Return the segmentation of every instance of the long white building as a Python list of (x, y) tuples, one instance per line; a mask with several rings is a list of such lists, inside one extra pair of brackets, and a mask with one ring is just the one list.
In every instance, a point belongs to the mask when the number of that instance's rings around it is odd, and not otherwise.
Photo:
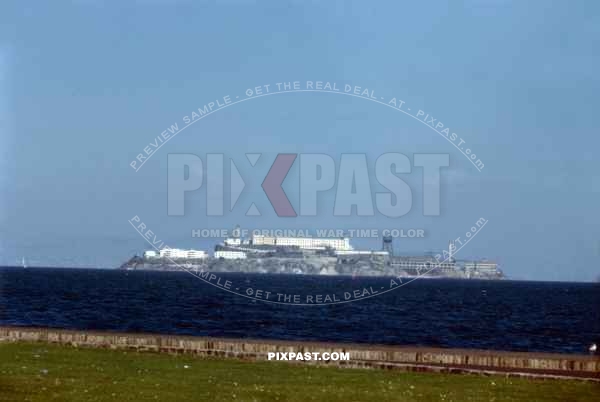
[(488, 261), (479, 261), (475, 262), (468, 262), (464, 264), (465, 270), (468, 272), (479, 272), (489, 274), (493, 274), (498, 272), (498, 267), (497, 263)]
[(252, 238), (252, 245), (265, 245), (287, 247), (297, 247), (301, 249), (319, 249), (330, 248), (336, 250), (351, 250), (353, 249), (349, 242), (349, 238), (322, 238), (300, 237), (276, 237), (260, 235), (254, 235)]
[[(177, 259), (204, 259), (208, 257), (207, 251), (197, 250), (187, 250), (177, 249), (165, 248), (160, 250), (159, 255), (160, 258)], [(147, 257), (146, 253), (144, 253), (144, 257)]]

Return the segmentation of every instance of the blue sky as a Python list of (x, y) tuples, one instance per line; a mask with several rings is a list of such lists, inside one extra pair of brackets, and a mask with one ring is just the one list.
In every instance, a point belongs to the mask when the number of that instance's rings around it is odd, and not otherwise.
[[(0, 7), (0, 116), (2, 144), (0, 263), (11, 264), (25, 255), (36, 265), (113, 266), (147, 246), (126, 220), (137, 214), (169, 244), (184, 247), (207, 247), (189, 236), (192, 228), (233, 226), (236, 222), (248, 227), (374, 227), (427, 228), (427, 238), (402, 241), (395, 246), (405, 252), (444, 248), (449, 238), (460, 236), (481, 216), (490, 222), (460, 254), (464, 257), (486, 257), (498, 261), (513, 278), (555, 280), (591, 280), (600, 273), (598, 130), (594, 112), (598, 111), (600, 20), (597, 2), (501, 1), (470, 1), (448, 4), (337, 2), (200, 2), (168, 1), (110, 2), (82, 1), (49, 5), (41, 2), (4, 2)], [(371, 161), (384, 151), (406, 153), (450, 153), (451, 167), (443, 177), (442, 216), (425, 219), (418, 208), (403, 218), (335, 219), (325, 211), (316, 218), (281, 219), (266, 207), (262, 218), (243, 217), (250, 200), (269, 206), (259, 186), (277, 152), (324, 152), (338, 159), (340, 154), (366, 152)], [(486, 166), (480, 173), (456, 149), (422, 124), (370, 101), (326, 94), (285, 94), (244, 102), (206, 118), (169, 142), (136, 174), (128, 163), (166, 127), (209, 101), (260, 85), (294, 81), (318, 80), (359, 85), (427, 111), (460, 134)], [(249, 190), (239, 201), (245, 206), (223, 217), (206, 218), (203, 189), (188, 196), (189, 208), (183, 217), (166, 216), (166, 166), (168, 153), (222, 153), (237, 160)], [(285, 185), (293, 205), (298, 203), (294, 166)], [(253, 170), (243, 164), (245, 152), (265, 153)], [(378, 241), (363, 241), (359, 246), (378, 247)], [(420, 180), (416, 170), (410, 179)], [(420, 193), (413, 189), (416, 204)], [(323, 195), (325, 205), (332, 194)]]

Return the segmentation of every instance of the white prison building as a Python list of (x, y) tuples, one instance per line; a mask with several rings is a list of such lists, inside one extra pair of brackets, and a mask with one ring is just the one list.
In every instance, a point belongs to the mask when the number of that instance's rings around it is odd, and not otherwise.
[(196, 250), (187, 250), (187, 257), (185, 258), (192, 259), (204, 259), (208, 257), (208, 255), (206, 251)]
[(177, 249), (165, 248), (160, 250), (160, 258), (179, 259), (203, 259), (209, 257), (205, 251), (197, 250), (187, 250)]
[(213, 258), (234, 259), (246, 259), (247, 257), (245, 252), (239, 251), (219, 250), (220, 251), (215, 251), (213, 255), (215, 257)]
[(475, 262), (468, 262), (464, 264), (465, 270), (470, 271), (477, 271), (483, 273), (492, 274), (498, 272), (498, 266), (495, 262), (481, 261)]
[(266, 245), (288, 247), (297, 247), (303, 249), (317, 249), (330, 248), (336, 250), (351, 250), (353, 249), (349, 242), (349, 238), (322, 238), (300, 237), (275, 237), (260, 235), (254, 235), (252, 239), (253, 245)]

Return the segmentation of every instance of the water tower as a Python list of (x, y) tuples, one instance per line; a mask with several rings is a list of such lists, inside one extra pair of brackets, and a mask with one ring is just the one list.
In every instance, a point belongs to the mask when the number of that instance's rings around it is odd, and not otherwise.
[(389, 255), (389, 256), (393, 256), (393, 251), (392, 236), (383, 236), (383, 251), (387, 251)]

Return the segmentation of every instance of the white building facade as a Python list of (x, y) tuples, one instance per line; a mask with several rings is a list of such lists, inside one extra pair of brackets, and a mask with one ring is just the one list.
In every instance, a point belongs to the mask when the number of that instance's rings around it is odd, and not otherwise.
[(187, 250), (187, 257), (185, 258), (192, 259), (204, 259), (208, 257), (208, 255), (206, 251), (198, 250)]
[(297, 247), (303, 249), (321, 249), (330, 248), (336, 250), (351, 250), (353, 249), (349, 242), (349, 238), (322, 238), (300, 237), (275, 237), (259, 235), (255, 235), (252, 239), (253, 245), (266, 245), (286, 247)]
[(219, 250), (221, 251), (215, 251), (213, 255), (215, 257), (213, 258), (234, 259), (246, 259), (247, 257), (246, 253), (241, 251), (240, 251)]
[(187, 250), (177, 249), (165, 248), (160, 250), (160, 258), (177, 259), (204, 259), (208, 257), (207, 251), (197, 250)]
[(225, 245), (232, 246), (239, 246), (243, 243), (242, 242), (240, 238), (227, 238), (224, 242)]
[(481, 261), (479, 262), (469, 262), (464, 264), (465, 270), (470, 271), (475, 271), (488, 274), (493, 274), (498, 272), (498, 266), (495, 262)]
[(160, 255), (155, 251), (153, 250), (148, 250), (143, 253), (143, 257), (147, 259), (156, 258)]

